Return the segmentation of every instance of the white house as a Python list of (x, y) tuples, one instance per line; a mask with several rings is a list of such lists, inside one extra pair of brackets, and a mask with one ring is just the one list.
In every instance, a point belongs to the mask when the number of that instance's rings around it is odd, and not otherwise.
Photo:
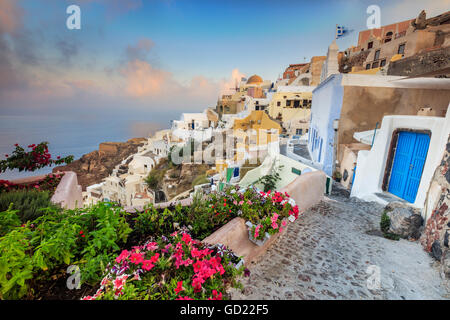
[(155, 160), (151, 157), (152, 152), (148, 152), (142, 155), (136, 154), (138, 155), (134, 155), (133, 159), (128, 165), (128, 173), (132, 175), (134, 174), (138, 174), (146, 176), (154, 168), (156, 164)]
[(332, 175), (336, 164), (342, 160), (342, 151), (346, 145), (356, 142), (353, 137), (355, 132), (361, 132), (375, 129), (386, 115), (417, 115), (425, 106), (433, 109), (437, 115), (444, 116), (450, 99), (450, 79), (424, 78), (407, 78), (399, 76), (390, 76), (355, 74), (335, 74), (330, 76), (313, 91), (308, 147), (314, 166), (320, 168), (328, 175)]
[(387, 203), (382, 193), (388, 193), (412, 203), (415, 207), (424, 208), (427, 195), (432, 177), (442, 158), (450, 132), (450, 104), (445, 117), (425, 116), (384, 116), (380, 130), (377, 132), (372, 150), (359, 151), (357, 160), (356, 173), (352, 188), (351, 195), (369, 201), (376, 201), (383, 204)]

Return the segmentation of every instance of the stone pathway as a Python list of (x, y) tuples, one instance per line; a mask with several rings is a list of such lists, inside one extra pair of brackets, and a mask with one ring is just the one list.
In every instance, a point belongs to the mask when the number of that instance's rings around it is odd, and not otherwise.
[[(290, 225), (283, 237), (268, 250), (258, 263), (250, 265), (251, 277), (241, 279), (244, 285), (244, 291), (231, 290), (232, 299), (387, 299), (450, 299), (449, 291), (441, 279), (436, 263), (422, 248), (419, 243), (405, 240), (393, 241), (381, 237), (379, 233), (379, 223), (383, 207), (375, 203), (364, 202), (354, 198), (349, 199), (346, 191), (335, 186), (332, 195), (303, 214), (295, 223)], [(376, 282), (371, 282), (378, 269), (380, 273), (380, 287), (376, 288)]]

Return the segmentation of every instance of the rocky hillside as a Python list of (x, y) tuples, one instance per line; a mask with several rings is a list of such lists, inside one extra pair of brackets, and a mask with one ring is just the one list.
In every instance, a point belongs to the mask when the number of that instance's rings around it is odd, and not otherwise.
[(83, 191), (85, 191), (87, 186), (100, 182), (110, 174), (116, 165), (117, 165), (128, 156), (137, 152), (138, 146), (142, 146), (146, 139), (142, 138), (134, 138), (124, 142), (107, 142), (99, 144), (99, 150), (84, 155), (79, 159), (74, 161), (68, 165), (55, 167), (52, 172), (61, 171), (73, 171), (77, 173), (78, 178), (78, 182), (82, 187)]

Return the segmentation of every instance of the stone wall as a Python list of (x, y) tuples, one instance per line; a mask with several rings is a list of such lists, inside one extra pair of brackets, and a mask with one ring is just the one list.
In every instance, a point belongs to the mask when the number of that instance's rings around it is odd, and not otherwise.
[(411, 57), (410, 57), (389, 63), (388, 75), (405, 76), (427, 76), (431, 75), (435, 76), (450, 75), (450, 47), (446, 47), (420, 53)]
[[(450, 278), (450, 253), (449, 246), (450, 224), (450, 139), (450, 135), (449, 137), (441, 164), (436, 170), (430, 185), (430, 190), (428, 196), (436, 198), (435, 204), (433, 205), (431, 215), (428, 219), (421, 240), (422, 245), (424, 246), (425, 250), (431, 253), (433, 257), (442, 262), (446, 273)], [(431, 194), (432, 192), (437, 194)]]

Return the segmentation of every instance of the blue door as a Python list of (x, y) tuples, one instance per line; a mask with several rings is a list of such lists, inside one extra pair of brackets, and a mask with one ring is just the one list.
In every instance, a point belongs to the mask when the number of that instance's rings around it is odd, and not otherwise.
[(430, 138), (427, 134), (411, 132), (401, 131), (398, 136), (397, 148), (395, 153), (389, 185), (388, 191), (393, 194), (409, 202), (414, 203), (420, 182), (429, 146)]

